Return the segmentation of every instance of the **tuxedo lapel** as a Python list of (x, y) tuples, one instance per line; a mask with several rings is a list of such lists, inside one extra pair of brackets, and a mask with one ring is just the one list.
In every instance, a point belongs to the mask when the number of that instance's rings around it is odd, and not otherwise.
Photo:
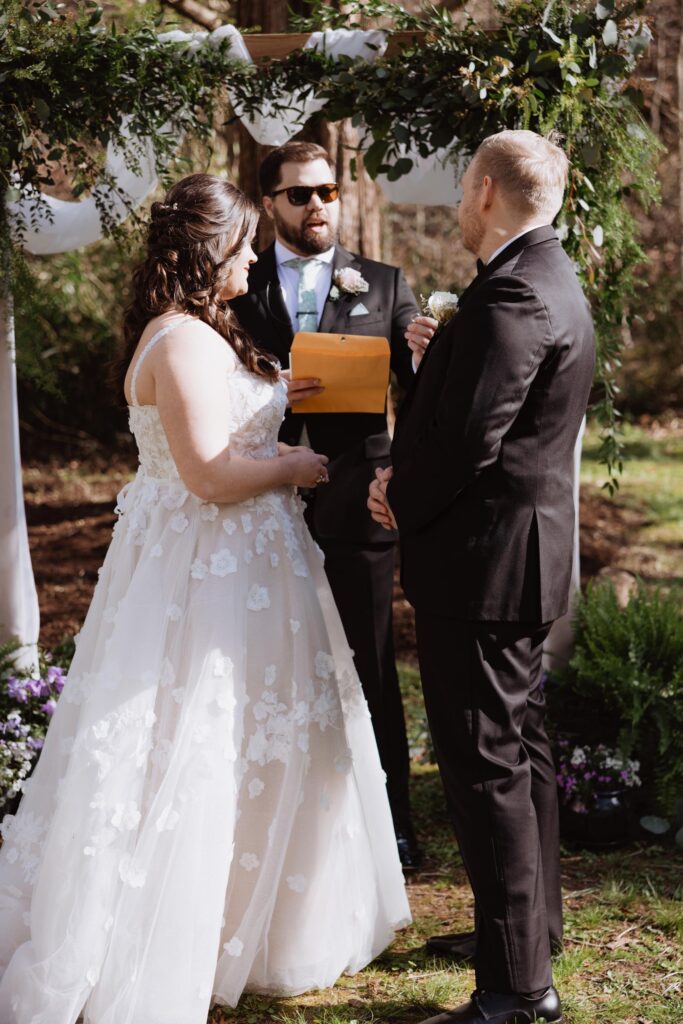
[[(284, 302), (278, 274), (274, 251), (274, 244), (259, 254), (258, 260), (250, 274), (250, 284), (272, 328), (278, 351), (275, 353), (280, 357), (280, 349), (286, 353), (290, 350), (293, 337), (290, 318)], [(253, 274), (253, 284), (251, 279)]]
[[(337, 328), (341, 329), (341, 323), (352, 301), (358, 301), (358, 296), (342, 292), (338, 298), (333, 300), (328, 294), (318, 328), (319, 333), (338, 333)], [(332, 287), (334, 287), (334, 275), (337, 270), (348, 266), (360, 270), (360, 264), (354, 256), (338, 244), (335, 249), (332, 265)]]

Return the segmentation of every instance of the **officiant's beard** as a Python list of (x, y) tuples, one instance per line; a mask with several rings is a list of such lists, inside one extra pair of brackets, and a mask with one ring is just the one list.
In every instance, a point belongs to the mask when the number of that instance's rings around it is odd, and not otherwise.
[(273, 219), (278, 236), (283, 242), (302, 254), (309, 256), (317, 255), (330, 249), (337, 241), (337, 229), (328, 222), (325, 231), (317, 233), (306, 229), (306, 222), (299, 226), (294, 226), (288, 223), (282, 218), (277, 210), (273, 209)]

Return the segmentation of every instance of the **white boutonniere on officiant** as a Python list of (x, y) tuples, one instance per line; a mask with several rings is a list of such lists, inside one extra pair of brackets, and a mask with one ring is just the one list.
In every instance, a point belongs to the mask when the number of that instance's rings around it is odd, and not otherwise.
[(328, 297), (333, 301), (337, 301), (342, 295), (357, 295), (369, 292), (369, 284), (362, 276), (360, 272), (354, 268), (350, 267), (343, 267), (334, 271), (333, 278), (333, 284)]
[(435, 291), (427, 298), (420, 296), (422, 306), (422, 310), (424, 314), (438, 321), (440, 327), (444, 326), (452, 317), (456, 312), (458, 304), (458, 296), (454, 293), (443, 291)]

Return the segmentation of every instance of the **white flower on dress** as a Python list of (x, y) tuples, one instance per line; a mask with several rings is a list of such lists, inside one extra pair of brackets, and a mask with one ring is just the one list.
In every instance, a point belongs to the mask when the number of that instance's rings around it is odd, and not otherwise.
[(111, 819), (111, 824), (117, 829), (121, 831), (131, 831), (136, 828), (141, 819), (141, 814), (137, 804), (133, 801), (116, 804), (115, 811)]
[(256, 854), (249, 852), (244, 852), (240, 858), (239, 863), (246, 871), (252, 871), (260, 866), (260, 860)]
[(265, 535), (260, 529), (256, 535), (254, 543), (256, 554), (260, 555), (265, 552), (267, 540)]
[(292, 634), (297, 634), (301, 626), (300, 621), (290, 618), (289, 623)]
[(180, 687), (172, 690), (171, 694), (173, 699), (177, 704), (181, 704), (183, 701), (185, 693), (185, 687)]
[(110, 726), (110, 722), (106, 718), (95, 723), (92, 727), (92, 732), (96, 739), (101, 740), (106, 738), (109, 732)]
[(119, 866), (119, 876), (124, 883), (132, 888), (141, 888), (146, 883), (146, 872), (142, 867), (135, 863), (134, 859), (130, 856), (124, 857)]
[(205, 579), (209, 572), (208, 566), (198, 558), (195, 558), (190, 568), (190, 574), (193, 579), (200, 580)]
[(303, 893), (307, 886), (307, 881), (304, 875), (300, 874), (287, 876), (286, 882), (289, 888), (294, 892)]
[(275, 665), (270, 665), (266, 667), (264, 677), (264, 682), (265, 686), (270, 687), (275, 683), (277, 674), (277, 669)]
[(309, 737), (307, 733), (299, 733), (297, 737), (297, 746), (300, 751), (304, 753), (308, 753), (309, 749)]
[(170, 604), (167, 609), (167, 616), (173, 621), (179, 621), (182, 616), (182, 609), (176, 604)]
[(189, 525), (189, 520), (185, 514), (181, 512), (179, 512), (170, 519), (170, 526), (173, 531), (179, 534), (183, 533)]
[(275, 552), (270, 552), (270, 563), (273, 568), (277, 568), (279, 564), (280, 558), (279, 560), (279, 555)]
[(243, 942), (238, 937), (233, 937), (228, 943), (224, 944), (223, 948), (230, 957), (240, 957), (244, 948)]
[(246, 533), (250, 533), (253, 528), (253, 523), (251, 514), (247, 513), (240, 516), (243, 530)]
[(218, 516), (219, 508), (214, 502), (200, 505), (200, 520), (208, 522), (214, 522)]
[(221, 655), (217, 655), (214, 662), (213, 675), (217, 677), (224, 677), (232, 675), (233, 667), (233, 662), (229, 657)]
[(254, 799), (260, 795), (265, 789), (265, 785), (260, 778), (255, 778), (248, 784), (248, 791), (250, 799)]
[(237, 528), (236, 524), (233, 520), (229, 518), (225, 518), (222, 522), (222, 527), (225, 532), (229, 535), (233, 534)]
[(351, 770), (353, 762), (350, 751), (346, 751), (346, 752), (335, 757), (334, 765), (337, 772), (341, 774), (348, 774)]
[(244, 560), (246, 564), (250, 564), (253, 559), (253, 551), (250, 549), (246, 549), (244, 552)]
[(267, 587), (253, 584), (249, 592), (247, 602), (247, 609), (255, 611), (259, 611), (270, 607), (270, 602), (269, 593)]
[(318, 651), (315, 658), (315, 672), (318, 678), (327, 680), (334, 671), (335, 663), (331, 655), (322, 651)]
[(188, 491), (184, 489), (178, 489), (165, 494), (161, 501), (161, 503), (166, 510), (175, 510), (180, 509), (185, 502), (188, 496)]
[(160, 543), (156, 543), (150, 551), (150, 556), (154, 558), (160, 558), (163, 554), (163, 549)]
[(211, 554), (210, 559), (211, 563), (210, 570), (211, 574), (220, 577), (224, 577), (229, 574), (237, 572), (237, 560), (229, 549), (225, 548)]

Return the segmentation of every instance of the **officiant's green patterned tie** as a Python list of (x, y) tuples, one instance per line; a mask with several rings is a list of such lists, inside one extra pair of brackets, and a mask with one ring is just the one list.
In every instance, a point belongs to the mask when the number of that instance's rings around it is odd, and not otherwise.
[(315, 258), (294, 258), (283, 262), (284, 266), (296, 268), (299, 274), (298, 289), (298, 306), (297, 313), (299, 331), (316, 332), (318, 325), (317, 303), (314, 283), (320, 261)]

